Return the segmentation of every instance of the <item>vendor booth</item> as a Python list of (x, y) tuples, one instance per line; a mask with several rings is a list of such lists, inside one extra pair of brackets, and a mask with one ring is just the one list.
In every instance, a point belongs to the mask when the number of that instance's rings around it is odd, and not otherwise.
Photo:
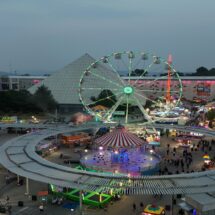
[(189, 215), (214, 215), (215, 213), (215, 193), (204, 193), (200, 194), (193, 194), (185, 196), (185, 203), (191, 207), (193, 209), (191, 210), (185, 214)]
[(62, 134), (61, 138), (61, 142), (62, 144), (66, 144), (70, 145), (68, 144), (81, 143), (89, 143), (91, 141), (91, 137), (86, 133), (83, 132), (76, 134)]
[(144, 210), (141, 215), (165, 215), (165, 208), (160, 206), (149, 204), (149, 206), (148, 204)]
[(53, 152), (57, 151), (58, 149), (58, 145), (53, 141), (48, 140), (44, 140), (40, 142), (36, 147), (36, 152), (40, 155), (44, 157), (51, 154)]

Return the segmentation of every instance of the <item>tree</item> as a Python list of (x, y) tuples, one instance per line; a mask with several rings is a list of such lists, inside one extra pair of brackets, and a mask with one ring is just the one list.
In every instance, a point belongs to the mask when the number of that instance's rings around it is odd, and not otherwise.
[(213, 125), (212, 127), (213, 123), (214, 119), (215, 121), (215, 109), (213, 109), (209, 110), (206, 114), (206, 117), (209, 121), (209, 127), (211, 127), (212, 129)]
[(28, 91), (24, 90), (18, 91), (11, 90), (7, 91), (4, 91), (0, 92), (0, 111), (3, 113), (16, 113), (21, 112), (19, 113), (41, 112), (41, 110), (37, 108), (32, 99), (32, 96)]
[(39, 108), (45, 112), (53, 112), (57, 107), (57, 103), (54, 98), (51, 92), (46, 86), (43, 85), (39, 87), (33, 96), (33, 100), (34, 102), (37, 106)]
[(206, 74), (207, 72), (208, 74), (208, 69), (204, 67), (200, 67), (196, 69), (196, 73), (195, 73), (197, 76), (200, 75), (202, 76)]
[(131, 76), (147, 76), (148, 72), (143, 69), (135, 69), (135, 70), (131, 72)]
[(210, 109), (212, 110), (209, 110), (206, 114), (207, 119), (210, 120), (215, 120), (215, 109)]
[(151, 108), (151, 107), (153, 104), (153, 102), (149, 100), (146, 100), (146, 102), (144, 108), (146, 109), (147, 108)]
[(196, 73), (193, 73), (190, 75), (195, 76), (215, 76), (215, 68), (212, 68), (209, 70), (206, 68), (202, 66), (203, 67), (200, 67), (196, 69)]
[(117, 100), (116, 97), (111, 90), (105, 89), (104, 90), (103, 89), (97, 97), (94, 96), (92, 98), (91, 96), (91, 100), (95, 102), (94, 105), (101, 105), (107, 107), (111, 107), (115, 104)]
[[(176, 71), (178, 72), (176, 73), (180, 76), (185, 76), (185, 74), (181, 72)], [(168, 73), (161, 73), (160, 76), (168, 76)]]
[(185, 74), (181, 72), (177, 72), (179, 76), (185, 76)]

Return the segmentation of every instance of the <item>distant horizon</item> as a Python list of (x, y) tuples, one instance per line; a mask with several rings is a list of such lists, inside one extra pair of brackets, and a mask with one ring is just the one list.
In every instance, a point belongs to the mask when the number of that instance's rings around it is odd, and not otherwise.
[(205, 1), (199, 0), (193, 0), (189, 1), (185, 0), (178, 1), (166, 0), (159, 1), (155, 0), (136, 0), (132, 1), (122, 0), (115, 1), (111, 0), (107, 1), (94, 0), (90, 1), (84, 0), (80, 1), (56, 0), (39, 0), (35, 1), (23, 0), (12, 0), (8, 1), (0, 1), (0, 27), (1, 31), (0, 38), (0, 71), (10, 72), (15, 70), (19, 73), (52, 73), (62, 68), (67, 64), (76, 59), (84, 53), (90, 53), (96, 60), (100, 57), (116, 51), (131, 50), (143, 50), (165, 58), (172, 53), (175, 70), (185, 73), (192, 73), (201, 66), (211, 69), (215, 66), (214, 58), (215, 54), (214, 44), (215, 32), (215, 15), (214, 11), (215, 5), (215, 0), (209, 0)]
[[(67, 65), (69, 64), (69, 63), (60, 68), (58, 68), (51, 70), (34, 70), (36, 69), (28, 70), (16, 70), (16, 69), (12, 71), (9, 71), (0, 69), (0, 73), (13, 74), (14, 76), (15, 72), (17, 74), (23, 75), (21, 74), (41, 75), (48, 74), (52, 74), (56, 72), (57, 72), (62, 69)], [(195, 73), (198, 68), (203, 67), (204, 67), (210, 70), (211, 69), (215, 68), (215, 65), (214, 67), (210, 67), (210, 68), (206, 66), (202, 65), (198, 66), (197, 68), (192, 71), (184, 71), (178, 70), (178, 72), (185, 74), (188, 74)], [(177, 68), (175, 69), (177, 70)], [(120, 72), (121, 74), (121, 71)]]
[[(16, 76), (28, 74), (32, 76), (34, 75), (37, 76), (46, 76), (51, 75), (61, 70), (62, 69), (64, 68), (62, 68), (57, 70), (51, 71), (46, 71), (42, 72), (41, 70), (41, 72), (35, 71), (23, 71), (22, 73), (16, 72), (18, 71), (8, 72), (0, 71), (0, 75), (18, 75)], [(196, 71), (195, 69), (195, 71), (188, 73), (188, 72), (186, 73), (179, 71), (178, 72), (185, 74), (185, 75), (195, 73)], [(126, 71), (119, 71), (119, 74), (125, 76), (124, 73), (125, 75)], [(154, 75), (152, 71), (151, 76), (156, 75), (156, 74), (155, 72)], [(206, 68), (209, 69), (213, 69), (211, 68)], [(157, 74), (161, 74), (162, 73), (157, 73)]]
[[(55, 69), (51, 70), (37, 71), (39, 70), (24, 70), (20, 71), (16, 70), (10, 71), (2, 71), (0, 68), (0, 74), (3, 73), (13, 75), (22, 75), (26, 74), (33, 75), (50, 75), (56, 72), (57, 72), (73, 62), (74, 61), (78, 59), (79, 58), (75, 58), (73, 61), (69, 62), (60, 68)], [(204, 67), (210, 70), (211, 69), (215, 68), (215, 67), (213, 67), (209, 68), (203, 65), (198, 67), (193, 71), (187, 72), (179, 71), (174, 67), (178, 72), (185, 74), (190, 74), (195, 73), (198, 68), (203, 67)], [(119, 75), (120, 74), (126, 73), (126, 71), (119, 71)], [(89, 55), (91, 56), (90, 53)], [(80, 57), (83, 55), (79, 56)], [(173, 64), (174, 66), (174, 61)], [(159, 72), (158, 74), (160, 74)], [(96, 61), (96, 58), (95, 59)], [(152, 73), (153, 75), (153, 72)]]

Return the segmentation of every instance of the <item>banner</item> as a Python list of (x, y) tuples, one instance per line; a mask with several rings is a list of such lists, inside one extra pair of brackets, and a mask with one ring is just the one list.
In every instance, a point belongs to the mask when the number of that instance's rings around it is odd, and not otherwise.
[(197, 84), (197, 88), (196, 86), (197, 91), (197, 95), (200, 96), (210, 96), (211, 92), (211, 87), (209, 83), (201, 83)]
[(4, 116), (0, 118), (0, 122), (3, 123), (17, 123), (17, 116)]

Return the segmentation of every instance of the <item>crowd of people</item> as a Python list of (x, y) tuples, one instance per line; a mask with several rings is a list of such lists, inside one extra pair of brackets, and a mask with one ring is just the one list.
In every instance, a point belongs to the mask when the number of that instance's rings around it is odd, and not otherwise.
[(191, 173), (195, 171), (206, 171), (205, 166), (203, 162), (201, 166), (199, 165), (195, 165), (196, 158), (199, 156), (199, 151), (202, 155), (210, 153), (212, 156), (212, 162), (215, 158), (213, 154), (212, 153), (213, 145), (215, 144), (215, 140), (209, 140), (205, 139), (201, 138), (203, 139), (193, 141), (193, 144), (190, 145), (190, 147), (182, 147), (176, 148), (175, 143), (173, 147), (171, 147), (169, 143), (168, 145), (167, 143), (164, 154), (164, 158), (160, 164), (160, 166), (159, 175), (172, 174), (187, 173)]

